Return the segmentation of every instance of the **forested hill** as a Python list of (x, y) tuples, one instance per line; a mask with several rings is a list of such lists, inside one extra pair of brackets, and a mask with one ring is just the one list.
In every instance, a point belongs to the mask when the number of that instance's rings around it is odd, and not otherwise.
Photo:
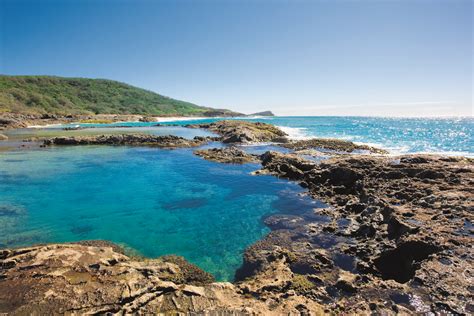
[(222, 110), (199, 106), (191, 103), (170, 98), (150, 91), (112, 80), (77, 78), (67, 78), (47, 76), (0, 76), (0, 113), (5, 112), (36, 114), (50, 113), (59, 115), (80, 114), (134, 114), (172, 116), (235, 116), (241, 114), (226, 110)]

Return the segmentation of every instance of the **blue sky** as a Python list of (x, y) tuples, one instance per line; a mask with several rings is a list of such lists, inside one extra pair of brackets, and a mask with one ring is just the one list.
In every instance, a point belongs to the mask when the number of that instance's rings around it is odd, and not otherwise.
[(81, 0), (43, 1), (0, 0), (0, 74), (43, 74), (74, 77), (106, 78), (122, 81), (176, 98), (207, 106), (227, 108), (247, 113), (270, 109), (281, 115), (383, 115), (400, 116), (473, 115), (472, 93), (473, 59), (473, 2), (455, 0), (435, 1), (297, 1), (258, 0), (252, 1), (143, 1)]

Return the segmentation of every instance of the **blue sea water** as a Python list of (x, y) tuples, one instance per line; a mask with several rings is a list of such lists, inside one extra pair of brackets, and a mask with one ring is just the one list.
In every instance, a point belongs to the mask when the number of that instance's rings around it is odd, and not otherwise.
[[(368, 117), (325, 117), (271, 117), (245, 118), (245, 120), (267, 122), (283, 128), (291, 137), (299, 139), (312, 137), (335, 138), (373, 145), (387, 149), (394, 154), (413, 153), (436, 153), (452, 155), (474, 156), (474, 117), (452, 118), (412, 118)], [(164, 125), (177, 124), (182, 125), (194, 123), (202, 123), (215, 121), (220, 119), (203, 119), (191, 121), (187, 120), (160, 123)], [(117, 123), (116, 125), (124, 125), (149, 126), (157, 123)]]
[(319, 137), (343, 139), (373, 145), (387, 149), (395, 154), (402, 153), (435, 153), (453, 155), (474, 156), (474, 117), (456, 118), (391, 118), (369, 117), (275, 117), (265, 120), (265, 122), (288, 128), (287, 132), (297, 138)]
[[(57, 147), (0, 151), (0, 248), (51, 242), (62, 242), (95, 239), (111, 240), (150, 258), (168, 254), (178, 254), (215, 275), (218, 280), (232, 280), (235, 270), (240, 266), (244, 249), (270, 232), (261, 219), (267, 215), (277, 213), (301, 213), (318, 206), (317, 202), (298, 194), (304, 191), (297, 184), (269, 176), (253, 176), (249, 173), (259, 168), (257, 164), (232, 165), (210, 162), (193, 155), (191, 149), (170, 150), (154, 148), (130, 147), (87, 146), (83, 147)], [(455, 155), (474, 156), (474, 122), (473, 118), (451, 119), (414, 119), (335, 117), (272, 117), (268, 118), (249, 118), (253, 121), (263, 121), (280, 126), (295, 138), (318, 137), (332, 137), (379, 145), (396, 153), (434, 152)], [(125, 123), (112, 125), (132, 125), (134, 128), (108, 129), (97, 128), (68, 132), (53, 128), (44, 130), (19, 130), (12, 133), (13, 137), (48, 136), (56, 133), (93, 134), (132, 132), (146, 132), (159, 135), (172, 134), (190, 138), (196, 135), (211, 135), (205, 131), (174, 126), (215, 120), (201, 120), (166, 122), (159, 127), (149, 127), (157, 123)], [(270, 145), (247, 147), (250, 152), (258, 153), (277, 148)], [(108, 125), (95, 126), (106, 128)]]
[(270, 176), (251, 176), (250, 172), (259, 168), (257, 164), (239, 165), (227, 165), (207, 161), (192, 154), (192, 149), (167, 150), (154, 148), (85, 146), (75, 147), (51, 148), (27, 151), (11, 151), (0, 154), (0, 248), (54, 242), (62, 242), (95, 239), (104, 239), (113, 241), (133, 249), (143, 256), (152, 257), (168, 254), (178, 254), (215, 275), (218, 280), (232, 280), (236, 269), (240, 266), (245, 248), (263, 237), (270, 230), (261, 222), (264, 215), (275, 213), (300, 212), (317, 206), (317, 202), (299, 195), (303, 190), (296, 184)]

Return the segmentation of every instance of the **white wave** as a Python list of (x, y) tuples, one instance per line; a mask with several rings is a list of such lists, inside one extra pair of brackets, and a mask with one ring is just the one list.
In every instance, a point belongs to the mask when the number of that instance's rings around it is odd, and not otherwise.
[(414, 153), (412, 154), (427, 154), (445, 156), (454, 156), (459, 157), (461, 156), (470, 158), (474, 158), (474, 153), (470, 152), (460, 151), (438, 151), (434, 150), (432, 151), (422, 151)]
[(388, 151), (390, 156), (408, 155), (415, 154), (425, 154), (432, 155), (449, 156), (453, 156), (460, 157), (460, 156), (472, 158), (474, 157), (474, 153), (470, 152), (462, 151), (448, 151), (438, 150), (434, 149), (432, 150), (412, 151), (411, 147), (407, 145), (402, 145), (397, 147), (389, 146), (384, 145), (380, 143), (362, 142), (353, 142), (356, 144), (361, 145), (365, 145), (378, 148), (384, 149)]
[(60, 127), (64, 125), (65, 124), (57, 123), (55, 124), (38, 125), (28, 125), (27, 128), (37, 129), (46, 128)]
[(274, 118), (274, 117), (265, 116), (253, 115), (252, 116), (238, 117), (236, 118), (241, 119), (253, 119), (266, 120), (270, 120)]
[(312, 138), (308, 133), (307, 129), (305, 128), (290, 127), (284, 126), (276, 126), (280, 129), (287, 134), (290, 139), (299, 140), (309, 139)]
[(238, 145), (238, 146), (243, 147), (261, 147), (274, 145), (274, 143), (270, 142), (254, 142), (252, 143), (243, 143)]

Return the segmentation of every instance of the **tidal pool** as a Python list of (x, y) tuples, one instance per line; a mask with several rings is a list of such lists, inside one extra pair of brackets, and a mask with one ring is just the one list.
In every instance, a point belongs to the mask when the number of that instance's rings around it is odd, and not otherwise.
[(243, 252), (247, 247), (267, 234), (270, 230), (263, 224), (262, 217), (269, 214), (304, 211), (316, 206), (316, 202), (297, 194), (304, 191), (296, 184), (270, 176), (253, 176), (249, 173), (259, 168), (258, 164), (232, 165), (210, 162), (194, 156), (191, 149), (172, 150), (138, 147), (85, 146), (81, 147), (55, 147), (30, 150), (0, 152), (0, 248), (31, 245), (38, 243), (61, 242), (95, 239), (105, 239), (124, 245), (147, 257), (156, 257), (167, 254), (180, 255), (211, 273), (219, 280), (232, 280), (236, 269), (241, 265)]

